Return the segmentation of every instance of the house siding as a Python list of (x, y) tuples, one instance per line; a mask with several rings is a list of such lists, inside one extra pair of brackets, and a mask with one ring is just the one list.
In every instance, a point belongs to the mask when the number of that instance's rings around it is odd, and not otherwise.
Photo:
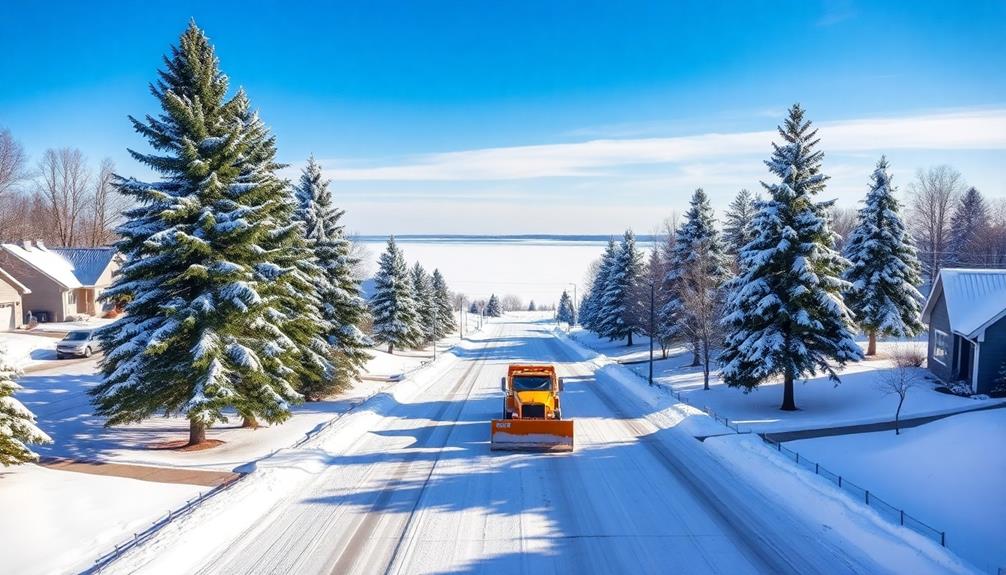
[[(941, 292), (934, 304), (930, 317), (927, 362), (928, 370), (944, 381), (951, 381), (953, 373), (953, 359), (956, 355), (956, 340), (951, 330), (945, 297)], [(945, 365), (934, 359), (934, 354), (936, 334), (936, 329), (948, 334), (948, 344), (947, 355), (945, 359)]]
[(22, 295), (21, 320), (30, 311), (40, 310), (50, 313), (50, 321), (63, 322), (68, 313), (67, 306), (66, 290), (59, 284), (33, 267), (19, 259), (0, 250), (0, 266), (18, 281), (26, 286), (32, 293)]
[(978, 372), (976, 393), (988, 393), (995, 387), (1000, 371), (1006, 363), (1006, 316), (987, 328), (979, 351)]
[(23, 324), (23, 319), (22, 296), (19, 290), (9, 283), (0, 276), (0, 307), (7, 307), (12, 308), (11, 312), (13, 321), (11, 325), (6, 324), (6, 314), (0, 314), (0, 332), (12, 328), (20, 328)]

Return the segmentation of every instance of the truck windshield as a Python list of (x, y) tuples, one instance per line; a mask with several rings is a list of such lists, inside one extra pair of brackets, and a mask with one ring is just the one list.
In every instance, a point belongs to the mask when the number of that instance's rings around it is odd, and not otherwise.
[(90, 332), (86, 331), (72, 331), (65, 336), (64, 341), (83, 341), (88, 339)]
[(551, 389), (551, 378), (548, 376), (513, 376), (513, 387), (515, 391), (547, 391)]

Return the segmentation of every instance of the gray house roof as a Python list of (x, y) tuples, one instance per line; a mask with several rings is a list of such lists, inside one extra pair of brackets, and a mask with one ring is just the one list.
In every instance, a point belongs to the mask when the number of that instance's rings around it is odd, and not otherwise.
[(51, 250), (63, 256), (72, 265), (74, 274), (82, 286), (94, 286), (116, 255), (116, 249), (108, 247), (100, 248), (51, 248)]
[(923, 310), (923, 321), (929, 322), (936, 301), (941, 293), (945, 297), (951, 330), (970, 339), (982, 338), (987, 327), (1006, 315), (1006, 270), (972, 269), (945, 268), (941, 270)]
[(33, 267), (65, 289), (71, 289), (94, 286), (105, 270), (117, 255), (115, 248), (48, 248), (41, 242), (25, 242), (21, 244), (0, 244), (0, 249)]

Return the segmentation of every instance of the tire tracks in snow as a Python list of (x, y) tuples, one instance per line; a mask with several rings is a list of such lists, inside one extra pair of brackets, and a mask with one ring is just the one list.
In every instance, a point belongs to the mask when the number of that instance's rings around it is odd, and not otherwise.
[[(479, 380), (479, 376), (485, 364), (485, 353), (490, 343), (484, 343), (478, 356), (471, 364), (453, 387), (447, 392), (447, 397), (455, 398), (468, 383), (463, 402), (453, 401), (445, 402), (430, 419), (439, 423), (446, 423), (447, 430), (442, 441), (438, 441), (436, 445), (428, 445), (440, 425), (429, 429), (418, 443), (424, 448), (437, 448), (437, 453), (420, 487), (414, 503), (403, 522), (390, 554), (383, 563), (385, 568), (373, 570), (377, 572), (389, 573), (394, 565), (404, 543), (409, 540), (408, 535), (426, 492), (427, 487), (440, 459), (443, 449), (447, 445), (464, 408)], [(384, 510), (397, 490), (397, 484), (406, 476), (422, 453), (414, 452), (406, 456), (386, 481), (387, 485), (380, 493), (354, 531), (352, 536), (327, 572), (337, 575), (361, 572), (361, 567), (372, 568), (377, 567), (372, 559), (364, 565), (360, 565), (360, 559), (371, 551), (373, 536), (385, 514)], [(452, 407), (455, 411), (452, 418), (445, 422), (445, 416)]]

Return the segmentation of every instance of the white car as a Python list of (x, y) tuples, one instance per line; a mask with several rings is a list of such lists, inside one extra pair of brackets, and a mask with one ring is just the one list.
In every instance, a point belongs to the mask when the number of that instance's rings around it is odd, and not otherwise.
[(80, 357), (89, 357), (94, 353), (101, 350), (101, 342), (97, 339), (95, 330), (76, 330), (70, 332), (61, 340), (57, 343), (57, 357), (60, 359), (73, 356)]

